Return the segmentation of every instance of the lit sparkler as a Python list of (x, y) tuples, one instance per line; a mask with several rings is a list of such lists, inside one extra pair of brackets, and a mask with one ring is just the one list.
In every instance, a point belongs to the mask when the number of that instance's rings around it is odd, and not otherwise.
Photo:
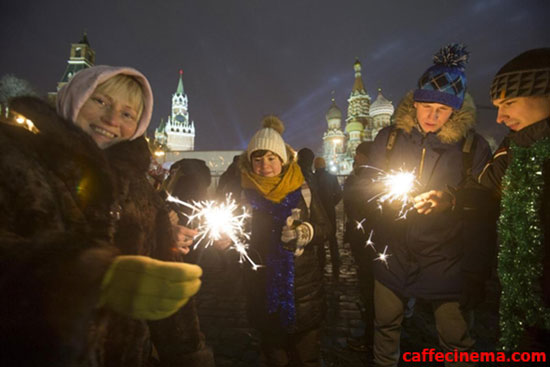
[(247, 252), (248, 245), (244, 242), (250, 238), (250, 233), (244, 230), (246, 218), (250, 216), (244, 207), (242, 207), (242, 214), (234, 215), (239, 208), (235, 201), (228, 195), (225, 202), (220, 203), (213, 201), (204, 201), (188, 203), (180, 200), (168, 194), (166, 201), (173, 202), (182, 205), (191, 209), (192, 213), (187, 216), (190, 223), (196, 221), (198, 224), (196, 228), (198, 233), (195, 239), (197, 239), (193, 248), (197, 248), (201, 242), (206, 241), (204, 247), (211, 246), (216, 241), (226, 237), (232, 241), (232, 246), (240, 255), (240, 262), (248, 261), (255, 271), (259, 266), (250, 257)]
[(378, 254), (378, 256), (373, 260), (376, 261), (380, 261), (384, 263), (387, 269), (389, 269), (388, 263), (387, 260), (391, 255), (392, 254), (387, 254), (387, 250), (388, 246), (385, 246), (384, 250), (383, 252)]
[(402, 203), (398, 215), (398, 219), (404, 219), (409, 211), (413, 208), (411, 195), (418, 185), (414, 171), (410, 172), (401, 170), (397, 171), (390, 171), (389, 173), (371, 166), (366, 166), (375, 169), (379, 171), (379, 176), (373, 180), (373, 182), (382, 184), (383, 188), (381, 192), (369, 200), (369, 202), (377, 198), (378, 206), (381, 210), (383, 202), (392, 203), (396, 201)]

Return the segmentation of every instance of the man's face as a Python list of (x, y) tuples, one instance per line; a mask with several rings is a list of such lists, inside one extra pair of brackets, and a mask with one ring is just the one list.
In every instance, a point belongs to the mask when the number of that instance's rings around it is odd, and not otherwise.
[(415, 101), (414, 106), (416, 109), (416, 116), (419, 123), (424, 132), (436, 132), (447, 122), (453, 111), (452, 107), (442, 104), (438, 103), (416, 102)]
[(540, 96), (535, 97), (520, 97), (497, 99), (493, 100), (493, 104), (498, 108), (497, 123), (503, 123), (510, 129), (514, 131), (519, 131), (532, 124), (550, 116), (550, 96)]

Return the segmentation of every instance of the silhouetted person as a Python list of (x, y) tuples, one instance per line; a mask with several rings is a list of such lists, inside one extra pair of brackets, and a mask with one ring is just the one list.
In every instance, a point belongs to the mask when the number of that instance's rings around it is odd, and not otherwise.
[(339, 273), (340, 263), (338, 244), (336, 237), (336, 217), (335, 206), (338, 204), (342, 197), (342, 190), (338, 181), (337, 177), (326, 171), (326, 161), (321, 157), (316, 157), (314, 163), (315, 171), (314, 178), (322, 204), (332, 226), (332, 230), (328, 238), (329, 248), (331, 256), (332, 272), (334, 277), (338, 277)]
[(373, 262), (375, 255), (371, 248), (365, 246), (369, 233), (369, 221), (367, 217), (362, 224), (362, 227), (358, 227), (356, 220), (351, 219), (359, 217), (357, 213), (361, 211), (360, 202), (356, 200), (358, 195), (363, 186), (363, 182), (361, 178), (361, 173), (367, 169), (365, 166), (369, 155), (369, 152), (372, 142), (362, 142), (356, 149), (352, 173), (347, 177), (343, 191), (344, 210), (347, 218), (345, 228), (344, 243), (349, 243), (353, 258), (357, 266), (357, 275), (359, 283), (360, 298), (361, 304), (360, 308), (365, 327), (364, 335), (357, 339), (348, 338), (347, 342), (349, 347), (353, 350), (372, 353), (372, 349), (374, 334), (374, 287)]
[(217, 188), (216, 189), (216, 196), (220, 199), (225, 199), (226, 195), (230, 193), (233, 199), (239, 201), (241, 197), (242, 190), (240, 180), (240, 171), (238, 167), (238, 162), (240, 155), (235, 155), (233, 158), (233, 162), (229, 165), (225, 172), (220, 176)]

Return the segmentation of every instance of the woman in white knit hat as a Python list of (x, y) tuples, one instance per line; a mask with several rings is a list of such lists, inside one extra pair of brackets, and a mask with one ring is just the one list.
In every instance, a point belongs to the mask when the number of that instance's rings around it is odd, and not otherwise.
[(245, 153), (241, 157), (241, 182), (245, 198), (252, 208), (250, 251), (256, 263), (262, 266), (256, 270), (248, 270), (245, 278), (246, 282), (248, 314), (251, 324), (261, 332), (261, 366), (320, 366), (320, 324), (324, 316), (324, 303), (322, 285), (322, 273), (317, 254), (330, 231), (330, 226), (317, 198), (310, 190), (295, 159), (295, 153), (284, 141), (281, 135), (284, 130), (283, 124), (276, 116), (268, 116), (262, 120), (262, 127), (252, 138)]

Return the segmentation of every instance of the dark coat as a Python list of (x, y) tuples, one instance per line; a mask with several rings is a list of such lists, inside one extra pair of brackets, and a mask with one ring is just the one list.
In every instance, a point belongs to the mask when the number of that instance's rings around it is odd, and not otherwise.
[[(368, 184), (368, 180), (364, 179), (363, 176), (367, 176), (366, 168), (358, 167), (346, 178), (343, 190), (343, 197), (344, 211), (346, 215), (345, 231), (344, 236), (344, 243), (359, 244), (363, 247), (365, 242), (368, 237), (366, 231), (369, 227), (370, 222), (364, 221), (362, 215), (364, 215), (364, 203), (357, 199), (364, 195), (364, 187)], [(362, 222), (363, 229), (357, 227), (357, 222)]]
[(118, 251), (111, 245), (115, 226), (115, 217), (109, 214), (114, 202), (112, 177), (104, 152), (98, 149), (94, 141), (72, 123), (61, 119), (49, 105), (35, 98), (21, 98), (11, 103), (11, 108), (32, 120), (40, 132), (34, 134), (20, 127), (6, 125), (4, 121), (0, 122), (0, 236), (0, 366), (34, 366), (38, 365), (71, 366), (86, 353), (89, 325), (95, 317), (102, 277)]
[[(296, 310), (296, 323), (293, 332), (299, 332), (318, 327), (323, 319), (325, 313), (322, 272), (320, 266), (317, 253), (330, 233), (331, 227), (314, 191), (309, 191), (313, 194), (309, 210), (302, 196), (297, 207), (301, 210), (301, 220), (310, 222), (314, 229), (314, 236), (311, 242), (305, 246), (303, 254), (294, 258), (295, 275), (294, 288), (294, 299)], [(249, 319), (252, 325), (261, 331), (274, 332), (278, 330), (285, 331), (280, 323), (278, 314), (268, 315), (266, 301), (266, 275), (265, 266), (256, 270), (247, 269), (245, 275), (247, 294)], [(253, 209), (251, 223), (250, 255), (257, 264), (263, 265), (268, 251), (267, 247), (271, 242), (272, 230), (279, 239), (282, 227), (274, 227), (273, 218), (270, 213)]]
[(241, 176), (240, 173), (238, 161), (233, 161), (229, 166), (225, 172), (220, 176), (216, 190), (216, 194), (218, 198), (223, 200), (227, 194), (231, 194), (232, 198), (237, 201), (240, 201), (242, 191), (240, 183)]
[[(143, 255), (166, 261), (183, 261), (182, 257), (173, 247), (172, 231), (166, 204), (148, 181), (146, 176), (151, 157), (144, 137), (131, 141), (122, 142), (106, 149), (119, 190), (120, 218), (115, 237), (115, 244), (125, 255)], [(213, 365), (213, 357), (210, 350), (205, 345), (204, 335), (200, 332), (195, 303), (192, 298), (186, 305), (173, 315), (162, 320), (150, 322), (131, 319), (111, 313), (105, 347), (106, 365), (119, 366), (141, 366), (146, 364), (150, 356), (150, 343), (155, 346), (162, 366), (206, 366)]]
[(336, 221), (335, 206), (338, 204), (342, 197), (342, 189), (336, 176), (332, 175), (323, 168), (318, 168), (314, 174), (314, 178), (319, 193), (319, 197), (322, 204), (332, 225), (335, 229), (335, 219)]
[[(464, 272), (490, 268), (490, 260), (473, 254), (482, 254), (487, 245), (484, 236), (472, 237), (471, 233), (481, 234), (486, 223), (481, 220), (476, 224), (464, 221), (468, 214), (460, 210), (453, 210), (427, 215), (419, 215), (411, 210), (405, 220), (397, 220), (397, 211), (385, 207), (381, 214), (376, 208), (366, 217), (374, 229), (374, 240), (378, 253), (382, 252), (387, 244), (389, 256), (387, 266), (380, 261), (375, 262), (374, 273), (377, 280), (400, 295), (431, 299), (458, 299), (462, 290)], [(422, 133), (416, 122), (412, 96), (410, 92), (398, 107), (396, 114), (396, 125), (385, 128), (376, 136), (368, 165), (384, 169), (414, 171), (418, 176), (421, 157), (425, 151), (423, 173), (418, 179), (420, 187), (418, 193), (434, 190), (447, 190), (449, 186), (456, 187), (467, 180), (463, 166), (463, 152), (464, 138), (475, 123), (475, 109), (471, 97), (467, 96), (461, 109), (455, 112), (437, 133)], [(471, 169), (474, 174), (478, 174), (490, 157), (490, 150), (486, 141), (478, 135)], [(385, 151), (389, 136), (394, 127), (398, 129), (394, 147), (389, 154)], [(375, 192), (375, 184), (370, 184), (371, 193)]]
[[(512, 159), (511, 155), (509, 151), (511, 142), (521, 147), (530, 147), (536, 142), (546, 138), (550, 138), (550, 119), (546, 119), (529, 126), (517, 132), (510, 133), (504, 140), (494, 154), (492, 160), (488, 163), (479, 176), (479, 182), (483, 185), (488, 188), (499, 198), (502, 196), (502, 179)], [(543, 299), (547, 307), (550, 307), (550, 161), (546, 161), (543, 168), (544, 186), (542, 196), (542, 203), (540, 208), (539, 217), (541, 221), (541, 227), (544, 231), (543, 235), (544, 255), (541, 261), (543, 265), (543, 273), (541, 279), (541, 287), (543, 291)]]

